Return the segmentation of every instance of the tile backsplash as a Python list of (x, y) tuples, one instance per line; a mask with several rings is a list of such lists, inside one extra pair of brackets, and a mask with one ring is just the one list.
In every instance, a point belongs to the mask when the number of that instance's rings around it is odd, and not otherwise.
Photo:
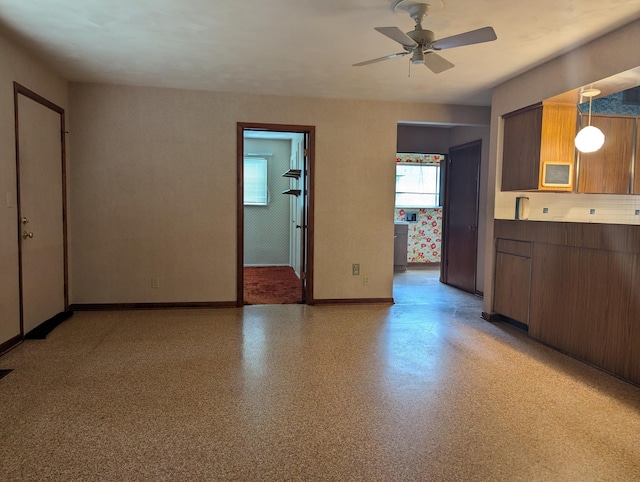
[(554, 193), (526, 192), (498, 192), (496, 196), (495, 219), (515, 219), (516, 196), (524, 196), (529, 198), (529, 220), (538, 221), (620, 224), (640, 224), (640, 196), (604, 194)]

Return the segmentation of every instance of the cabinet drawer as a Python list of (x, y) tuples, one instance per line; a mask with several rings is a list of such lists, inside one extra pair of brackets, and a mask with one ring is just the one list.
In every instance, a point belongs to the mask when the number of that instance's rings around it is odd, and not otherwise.
[(497, 240), (496, 251), (499, 253), (511, 254), (517, 256), (527, 257), (530, 258), (532, 250), (531, 242), (506, 239), (498, 238)]

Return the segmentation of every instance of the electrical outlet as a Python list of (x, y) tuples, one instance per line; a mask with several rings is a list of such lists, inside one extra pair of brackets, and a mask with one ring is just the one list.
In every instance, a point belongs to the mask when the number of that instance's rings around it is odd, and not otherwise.
[(359, 263), (355, 263), (353, 264), (352, 265), (352, 275), (359, 275), (360, 273), (360, 267)]
[(160, 288), (160, 278), (154, 277), (152, 277), (151, 280), (151, 286), (153, 289), (157, 289)]
[(364, 276), (363, 279), (363, 283), (365, 286), (369, 286), (369, 276)]

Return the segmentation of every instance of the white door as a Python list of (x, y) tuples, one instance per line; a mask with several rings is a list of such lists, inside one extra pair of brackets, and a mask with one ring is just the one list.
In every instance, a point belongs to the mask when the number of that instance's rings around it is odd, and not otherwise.
[(301, 171), (301, 177), (296, 179), (291, 179), (291, 189), (300, 189), (302, 192), (300, 196), (291, 196), (291, 225), (290, 248), (290, 264), (293, 268), (297, 276), (301, 278), (302, 264), (302, 244), (304, 224), (304, 188), (305, 184), (304, 161), (304, 135), (302, 134), (292, 139), (292, 144), (291, 169), (296, 169)]
[(24, 95), (17, 95), (18, 121), (18, 154), (21, 292), (22, 296), (22, 330), (24, 334), (56, 315), (65, 311), (65, 268), (63, 218), (63, 167), (61, 129), (61, 114), (42, 104)]

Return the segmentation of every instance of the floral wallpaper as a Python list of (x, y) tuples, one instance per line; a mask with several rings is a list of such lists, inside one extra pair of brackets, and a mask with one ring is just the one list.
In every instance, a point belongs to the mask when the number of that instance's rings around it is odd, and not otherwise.
[(441, 259), (442, 208), (430, 208), (408, 209), (399, 208), (395, 210), (395, 221), (404, 222), (406, 211), (417, 212), (417, 222), (408, 222), (408, 236), (407, 259), (408, 263), (439, 263)]

